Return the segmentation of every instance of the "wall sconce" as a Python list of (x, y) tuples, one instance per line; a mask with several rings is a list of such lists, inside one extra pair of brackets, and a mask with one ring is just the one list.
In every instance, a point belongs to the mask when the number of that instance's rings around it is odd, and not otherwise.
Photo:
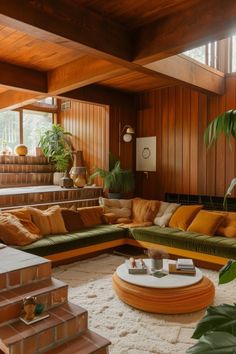
[(119, 126), (119, 155), (120, 157), (120, 146), (121, 140), (122, 140), (127, 143), (131, 142), (134, 134), (135, 134), (135, 130), (129, 125), (125, 125), (121, 131), (121, 129), (120, 123)]
[(130, 142), (132, 141), (132, 137), (135, 133), (134, 129), (129, 125), (125, 125), (122, 130), (120, 134), (120, 138), (122, 138), (124, 142)]

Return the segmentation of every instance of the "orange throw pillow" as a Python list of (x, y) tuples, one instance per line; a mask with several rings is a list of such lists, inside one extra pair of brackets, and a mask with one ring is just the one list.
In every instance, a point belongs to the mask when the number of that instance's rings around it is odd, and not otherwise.
[(5, 243), (7, 245), (17, 245), (22, 246), (30, 244), (36, 241), (41, 238), (40, 236), (29, 232), (21, 223), (19, 219), (15, 216), (10, 213), (4, 212), (5, 213), (0, 213), (0, 237), (1, 241)]
[(68, 232), (65, 227), (64, 221), (61, 212), (60, 206), (56, 205), (44, 210), (42, 210), (31, 207), (27, 207), (31, 214), (32, 219), (35, 224), (39, 228), (42, 235), (59, 234), (64, 234)]
[(135, 223), (139, 222), (137, 223), (149, 222), (153, 223), (154, 218), (155, 218), (160, 206), (160, 202), (157, 200), (147, 200), (139, 198), (135, 198), (133, 199), (132, 208), (132, 218)]
[(194, 218), (197, 214), (203, 207), (202, 205), (183, 205), (178, 208), (174, 213), (171, 218), (169, 223), (169, 227), (181, 229), (181, 230), (186, 231), (189, 225), (190, 225)]
[(225, 217), (225, 215), (223, 214), (201, 210), (196, 216), (190, 225), (187, 230), (188, 231), (196, 232), (211, 236), (215, 234), (215, 232), (218, 227), (223, 221)]
[(9, 213), (17, 217), (20, 221), (23, 226), (31, 233), (35, 234), (40, 235), (40, 229), (32, 222), (31, 215), (30, 211), (26, 208), (21, 208), (17, 209), (13, 209), (6, 212)]
[(228, 212), (225, 217), (223, 223), (218, 227), (216, 231), (216, 235), (218, 235), (228, 237), (236, 237), (236, 213), (234, 212)]
[(96, 206), (92, 207), (87, 207), (79, 208), (77, 209), (80, 215), (81, 219), (83, 223), (86, 227), (103, 224), (106, 223), (105, 219), (103, 216), (103, 207), (99, 206)]

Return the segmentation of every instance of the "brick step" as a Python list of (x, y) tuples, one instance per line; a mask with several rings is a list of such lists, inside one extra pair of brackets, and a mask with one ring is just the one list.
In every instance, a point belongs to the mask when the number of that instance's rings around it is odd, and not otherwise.
[(48, 161), (46, 157), (42, 156), (26, 156), (8, 155), (0, 155), (0, 164), (40, 164), (47, 165), (48, 163)]
[(9, 290), (42, 280), (47, 279), (51, 277), (51, 262), (47, 259), (24, 252), (18, 250), (10, 247), (6, 247), (0, 250), (0, 257), (5, 261), (0, 263), (0, 297), (3, 291)]
[[(19, 317), (22, 312), (22, 305), (24, 297), (32, 296), (36, 296), (37, 300), (37, 303), (41, 303), (45, 305), (45, 310), (58, 306), (66, 302), (68, 297), (68, 285), (58, 280), (51, 278), (34, 283), (23, 286), (10, 290), (4, 291), (0, 293), (0, 324), (10, 321)], [(0, 336), (1, 338), (1, 331)]]
[(48, 311), (49, 317), (45, 319), (30, 325), (26, 325), (22, 321), (18, 320), (0, 327), (0, 349), (6, 354), (39, 354), (44, 353), (60, 345), (66, 341), (74, 338), (83, 333), (87, 330), (87, 311), (80, 307), (70, 303), (68, 303)]
[(12, 187), (22, 185), (20, 186), (24, 186), (31, 185), (29, 186), (37, 185), (35, 186), (42, 185), (48, 185), (53, 183), (53, 173), (49, 172), (45, 172), (47, 173), (0, 173), (0, 184), (1, 188)]
[(36, 165), (38, 164), (0, 164), (0, 173), (39, 173), (50, 172), (54, 172), (54, 168), (53, 165), (49, 164), (44, 165), (42, 164)]
[(102, 194), (102, 188), (86, 188), (80, 189), (76, 188), (68, 189), (63, 189), (59, 187), (46, 185), (46, 186), (35, 187), (11, 188), (4, 188), (0, 189), (0, 208), (9, 207), (9, 205), (14, 206), (33, 205), (40, 204), (44, 204), (71, 201), (91, 199), (98, 199)]
[(94, 353), (99, 354), (107, 354), (108, 352), (108, 345), (109, 347), (110, 343), (108, 340), (92, 331), (88, 330), (85, 332), (77, 338), (71, 340), (53, 349), (46, 352), (44, 353), (47, 354), (90, 354)]

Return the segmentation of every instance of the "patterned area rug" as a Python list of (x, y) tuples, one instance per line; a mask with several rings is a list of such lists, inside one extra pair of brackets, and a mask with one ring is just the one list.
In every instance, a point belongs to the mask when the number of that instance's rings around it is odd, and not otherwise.
[[(124, 261), (124, 257), (108, 254), (104, 254), (99, 256), (67, 265), (54, 268), (53, 272), (54, 277), (66, 282), (69, 286), (69, 297), (70, 301), (83, 307), (88, 310), (89, 316), (89, 328), (109, 339), (113, 343), (110, 347), (110, 353), (115, 354), (147, 354), (151, 353), (162, 354), (183, 354), (195, 342), (191, 337), (196, 324), (204, 315), (204, 311), (200, 311), (192, 314), (180, 315), (162, 315), (146, 313), (130, 307), (118, 299), (112, 288), (111, 281), (111, 276), (117, 267)], [(217, 286), (218, 276), (218, 272), (207, 270), (202, 270), (204, 274), (210, 278), (215, 284), (216, 288), (216, 295), (214, 305), (218, 305), (222, 303), (228, 303), (232, 304), (236, 302), (236, 294), (234, 288), (234, 282), (225, 285)]]

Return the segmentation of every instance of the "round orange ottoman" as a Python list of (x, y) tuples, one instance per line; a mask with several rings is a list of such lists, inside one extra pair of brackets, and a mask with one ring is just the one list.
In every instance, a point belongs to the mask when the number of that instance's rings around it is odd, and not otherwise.
[(112, 282), (113, 288), (120, 299), (127, 304), (135, 308), (148, 312), (166, 314), (174, 314), (189, 313), (203, 309), (210, 305), (214, 299), (215, 291), (214, 285), (205, 275), (198, 283), (188, 286), (177, 288), (156, 288), (144, 287), (132, 284), (119, 278), (119, 276), (115, 272), (112, 277)]

